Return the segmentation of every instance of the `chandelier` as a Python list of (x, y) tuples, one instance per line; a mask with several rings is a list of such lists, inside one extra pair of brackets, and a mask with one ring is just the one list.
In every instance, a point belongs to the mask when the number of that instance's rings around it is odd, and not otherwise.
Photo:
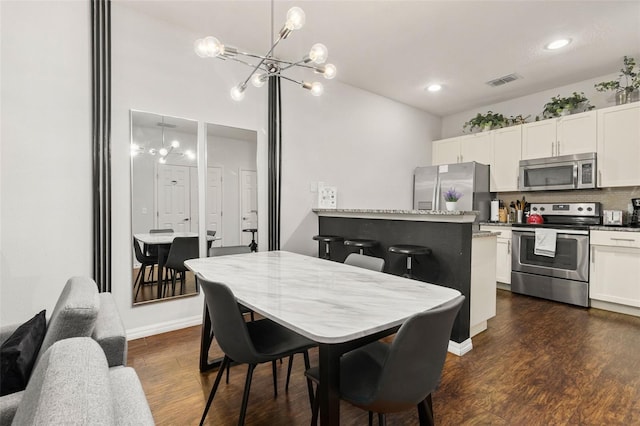
[(251, 72), (243, 82), (232, 88), (230, 93), (233, 100), (239, 101), (243, 99), (249, 80), (256, 87), (262, 87), (269, 77), (276, 76), (299, 85), (303, 88), (309, 90), (313, 96), (320, 96), (325, 91), (321, 82), (314, 82), (298, 81), (282, 74), (285, 71), (296, 67), (309, 69), (329, 80), (336, 76), (336, 67), (331, 64), (325, 64), (328, 54), (327, 48), (321, 43), (314, 44), (307, 55), (298, 61), (288, 61), (272, 56), (275, 48), (281, 40), (286, 39), (292, 31), (302, 28), (305, 22), (305, 13), (300, 7), (292, 7), (287, 13), (287, 19), (268, 52), (264, 56), (242, 51), (235, 47), (223, 44), (216, 38), (211, 36), (196, 40), (195, 51), (197, 55), (204, 58), (209, 57), (239, 62), (252, 68)]

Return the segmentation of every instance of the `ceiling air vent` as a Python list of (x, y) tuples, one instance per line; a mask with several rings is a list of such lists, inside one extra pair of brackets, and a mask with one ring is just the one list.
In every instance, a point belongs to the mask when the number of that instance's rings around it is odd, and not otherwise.
[(522, 78), (522, 77), (516, 74), (510, 74), (487, 82), (486, 83), (486, 84), (492, 87), (497, 87), (514, 81)]

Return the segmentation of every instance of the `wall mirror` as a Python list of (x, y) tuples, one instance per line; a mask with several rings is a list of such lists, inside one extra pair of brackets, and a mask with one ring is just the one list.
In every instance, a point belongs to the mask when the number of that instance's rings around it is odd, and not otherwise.
[(257, 131), (207, 123), (206, 128), (207, 175), (206, 182), (206, 228), (208, 236), (215, 235), (215, 239), (212, 244), (211, 254), (215, 255), (215, 247), (224, 247), (245, 246), (257, 251), (257, 229), (258, 219), (257, 196)]
[(187, 258), (198, 257), (198, 200), (197, 141), (198, 125), (197, 121), (139, 111), (131, 111), (131, 209), (133, 270), (132, 275), (132, 299), (134, 305), (199, 294), (193, 274), (184, 270), (182, 263)]

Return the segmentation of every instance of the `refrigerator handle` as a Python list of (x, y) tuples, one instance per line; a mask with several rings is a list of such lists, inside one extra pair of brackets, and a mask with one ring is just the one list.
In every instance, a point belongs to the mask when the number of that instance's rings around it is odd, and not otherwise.
[(440, 210), (440, 180), (439, 173), (438, 173), (435, 178), (433, 195), (432, 204), (434, 210)]

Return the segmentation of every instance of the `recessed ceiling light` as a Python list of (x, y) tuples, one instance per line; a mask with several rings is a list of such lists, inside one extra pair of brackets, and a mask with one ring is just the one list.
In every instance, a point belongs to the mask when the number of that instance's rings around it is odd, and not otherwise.
[(553, 41), (546, 45), (545, 48), (549, 50), (554, 50), (562, 48), (568, 45), (571, 41), (571, 39), (560, 39)]
[(441, 90), (442, 88), (443, 87), (439, 84), (432, 84), (427, 87), (428, 92), (429, 91), (432, 92), (436, 92)]

